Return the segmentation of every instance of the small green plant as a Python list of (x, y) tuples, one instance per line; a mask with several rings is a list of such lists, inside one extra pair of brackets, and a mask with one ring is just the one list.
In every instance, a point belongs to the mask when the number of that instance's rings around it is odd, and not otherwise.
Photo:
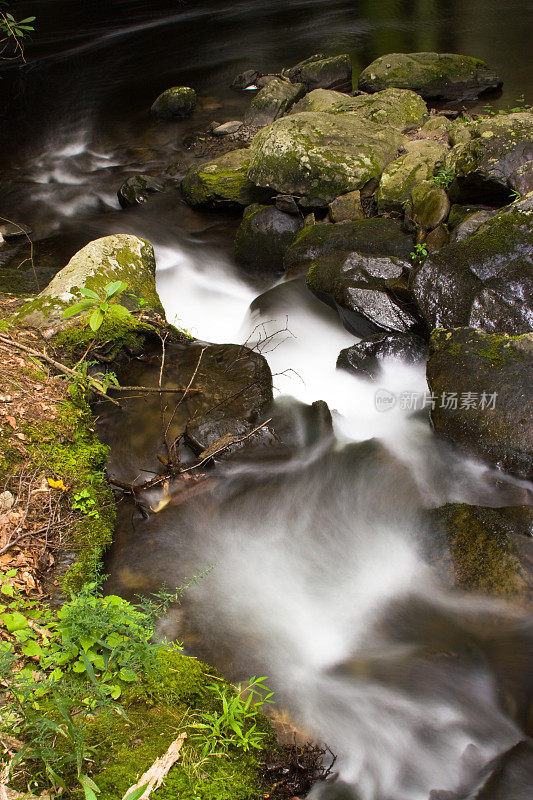
[(270, 703), (273, 695), (264, 684), (266, 677), (252, 677), (245, 687), (240, 684), (233, 688), (222, 687), (218, 684), (213, 684), (209, 687), (219, 704), (221, 710), (202, 714), (199, 721), (190, 726), (196, 731), (191, 738), (203, 759), (212, 755), (226, 754), (230, 748), (237, 748), (247, 752), (253, 749), (261, 749), (266, 733), (257, 729), (258, 716), (261, 712), (265, 703)]
[[(62, 316), (66, 319), (70, 318), (82, 313), (87, 313), (87, 323), (91, 330), (96, 333), (100, 328), (110, 310), (111, 305), (116, 304), (118, 298), (128, 286), (125, 282), (119, 280), (106, 285), (100, 294), (86, 287), (79, 288), (79, 290), (84, 299), (78, 302), (64, 310)], [(120, 306), (123, 310), (124, 316), (131, 316), (130, 312), (123, 306)]]
[(436, 184), (444, 188), (449, 188), (455, 178), (455, 174), (453, 169), (449, 168), (444, 168), (440, 169), (434, 177), (433, 175), (432, 181)]
[(93, 390), (101, 394), (105, 395), (110, 387), (119, 388), (121, 387), (115, 372), (110, 371), (106, 372), (90, 372), (91, 368), (95, 367), (98, 363), (97, 361), (88, 361), (84, 358), (73, 367), (74, 374), (69, 374), (65, 376), (69, 381), (68, 392), (75, 400), (80, 395), (85, 395), (89, 390)]
[[(23, 45), (21, 40), (29, 33), (33, 31), (34, 27), (30, 24), (34, 22), (37, 17), (31, 16), (17, 21), (13, 15), (6, 10), (0, 10), (0, 56), (3, 56), (6, 49), (13, 45), (15, 53), (11, 58), (20, 58), (24, 61), (24, 52)], [(7, 6), (4, 1), (0, 5)]]
[(88, 489), (86, 488), (73, 495), (71, 502), (71, 508), (74, 510), (78, 510), (90, 518), (99, 519), (100, 515), (96, 507), (96, 502), (91, 495)]
[(411, 260), (416, 264), (422, 264), (428, 256), (428, 249), (425, 243), (419, 244), (421, 243), (415, 245), (413, 250), (410, 254)]
[(510, 198), (511, 202), (514, 202), (521, 199), (521, 194), (516, 190), (514, 190), (510, 192)]

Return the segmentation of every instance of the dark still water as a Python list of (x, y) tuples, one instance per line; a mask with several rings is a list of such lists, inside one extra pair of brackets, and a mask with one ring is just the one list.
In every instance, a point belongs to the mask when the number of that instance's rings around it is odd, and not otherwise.
[[(276, 276), (244, 275), (231, 260), (237, 215), (191, 211), (174, 189), (136, 207), (121, 211), (115, 192), (130, 174), (166, 170), (179, 177), (195, 157), (183, 140), (211, 123), (241, 118), (249, 98), (228, 89), (234, 75), (249, 67), (274, 72), (318, 51), (351, 54), (357, 69), (386, 52), (430, 50), (464, 53), (482, 58), (502, 74), (505, 88), (493, 107), (510, 107), (521, 94), (533, 104), (533, 63), (530, 57), (532, 3), (528, 0), (302, 0), (242, 2), (27, 0), (15, 3), (18, 16), (37, 15), (36, 33), (27, 46), (25, 67), (4, 66), (0, 72), (0, 215), (32, 227), (39, 288), (86, 242), (109, 233), (127, 232), (148, 238), (156, 250), (158, 287), (168, 318), (211, 342), (245, 342), (252, 331), (273, 324), (273, 333), (288, 323), (292, 335), (267, 354), (278, 392), (275, 413), (290, 421), (297, 440), (290, 458), (228, 463), (216, 471), (217, 491), (209, 498), (169, 507), (145, 520), (135, 508), (121, 504), (116, 540), (108, 556), (109, 587), (128, 596), (179, 583), (213, 566), (163, 628), (183, 639), (190, 653), (205, 656), (232, 676), (268, 675), (279, 702), (308, 735), (327, 742), (338, 755), (339, 782), (314, 787), (310, 798), (341, 800), (532, 800), (533, 631), (530, 616), (498, 602), (453, 591), (435, 572), (431, 556), (444, 550), (425, 512), (447, 501), (499, 506), (527, 503), (528, 487), (458, 455), (434, 437), (427, 419), (398, 408), (385, 415), (375, 408), (375, 385), (334, 369), (338, 352), (354, 341), (332, 310), (316, 300), (299, 280), (277, 283)], [(101, 434), (111, 445), (110, 472), (128, 482), (154, 468), (161, 426), (158, 405), (130, 399), (125, 414), (107, 406), (98, 409)], [(190, 121), (156, 124), (148, 109), (161, 90), (178, 84), (192, 85), (200, 98)], [(37, 289), (23, 242), (0, 248), (0, 286), (19, 293)], [(424, 369), (395, 362), (383, 372), (383, 386), (396, 393), (426, 390)], [(333, 429), (325, 444), (306, 440), (308, 404), (324, 399), (333, 413)], [(153, 362), (136, 363), (128, 382), (158, 381), (159, 353)], [(523, 549), (532, 562), (531, 541), (524, 538)], [(155, 493), (145, 501), (154, 508), (162, 498)]]

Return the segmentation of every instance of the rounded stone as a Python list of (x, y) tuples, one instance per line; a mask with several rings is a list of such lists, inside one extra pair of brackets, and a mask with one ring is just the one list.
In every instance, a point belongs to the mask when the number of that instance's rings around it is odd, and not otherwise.
[(171, 120), (188, 118), (192, 113), (196, 105), (196, 93), (193, 88), (180, 86), (181, 87), (171, 87), (158, 96), (151, 108), (152, 114), (158, 118)]

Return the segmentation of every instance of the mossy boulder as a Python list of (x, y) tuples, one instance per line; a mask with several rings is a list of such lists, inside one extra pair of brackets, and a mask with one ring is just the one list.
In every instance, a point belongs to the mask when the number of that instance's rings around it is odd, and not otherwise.
[(515, 508), (492, 508), (451, 503), (434, 510), (431, 515), (435, 526), (443, 531), (450, 552), (452, 576), (458, 588), (508, 599), (524, 600), (529, 593), (527, 573), (520, 560), (514, 540), (517, 520), (522, 529), (533, 528), (533, 511), (527, 507)]
[(376, 217), (372, 218), (328, 224), (318, 224), (305, 226), (297, 235), (285, 254), (284, 266), (287, 273), (306, 272), (312, 262), (321, 256), (337, 252), (355, 251), (382, 256), (389, 256), (408, 260), (413, 246), (412, 237), (405, 233), (398, 221), (386, 218)]
[(337, 310), (346, 328), (356, 335), (365, 337), (381, 331), (394, 332), (419, 331), (423, 327), (413, 311), (413, 305), (408, 295), (406, 277), (410, 266), (407, 262), (394, 258), (343, 251), (319, 257), (312, 263), (308, 271), (306, 280), (308, 288), (320, 299)]
[(347, 113), (354, 114), (379, 124), (390, 125), (400, 130), (420, 127), (427, 117), (427, 107), (423, 99), (413, 92), (399, 89), (390, 89), (374, 94), (361, 94), (354, 97), (338, 92), (318, 89), (309, 93), (293, 107), (291, 114), (304, 112)]
[(409, 142), (405, 145), (406, 153), (393, 161), (386, 167), (381, 177), (380, 183), (376, 193), (376, 199), (380, 213), (402, 213), (405, 205), (411, 199), (411, 193), (415, 186), (431, 178), (435, 173), (439, 165), (443, 163), (447, 150), (444, 144), (428, 139)]
[(407, 334), (392, 333), (384, 334), (380, 333), (364, 339), (352, 346), (341, 351), (337, 360), (337, 368), (352, 372), (358, 376), (374, 380), (379, 377), (382, 363), (387, 360), (397, 360), (407, 363), (416, 364), (425, 362), (427, 355), (427, 344), (424, 339), (413, 334)]
[(465, 219), (453, 227), (453, 241), (460, 241), (467, 238), (477, 231), (480, 227), (491, 219), (498, 211), (494, 209), (482, 209), (482, 208), (467, 215)]
[(196, 105), (196, 92), (191, 87), (171, 87), (158, 96), (151, 107), (151, 113), (156, 117), (169, 120), (176, 119), (184, 119), (190, 116)]
[(487, 333), (473, 328), (458, 328), (453, 330), (437, 329), (431, 333), (429, 358), (427, 364), (427, 377), (431, 392), (439, 399), (430, 415), (436, 432), (455, 443), (458, 447), (516, 475), (531, 479), (533, 475), (533, 430), (530, 417), (533, 403), (533, 333), (515, 337)]
[(275, 78), (258, 92), (251, 102), (250, 108), (246, 114), (244, 122), (248, 125), (254, 127), (263, 127), (270, 124), (287, 112), (305, 93), (305, 86), (301, 83), (294, 84), (289, 81), (279, 78)]
[(144, 174), (138, 174), (130, 177), (123, 183), (117, 193), (117, 197), (122, 208), (128, 208), (146, 202), (151, 195), (162, 191), (175, 185), (175, 182), (170, 179), (159, 176), (152, 176)]
[(503, 80), (484, 62), (474, 57), (455, 54), (428, 52), (416, 53), (396, 53), (385, 55), (375, 60), (359, 75), (358, 86), (362, 91), (375, 92), (391, 87), (413, 90), (424, 98), (450, 100), (473, 98), (488, 90), (500, 88)]
[(262, 270), (283, 270), (283, 255), (297, 233), (304, 226), (301, 217), (285, 213), (273, 206), (254, 204), (245, 209), (242, 222), (237, 231), (235, 239), (235, 254), (237, 261), (247, 266)]
[(398, 131), (390, 126), (377, 124), (353, 114), (333, 114), (321, 112), (303, 112), (282, 118), (262, 130), (254, 137), (250, 149), (249, 179), (258, 186), (302, 197), (305, 204), (313, 206), (325, 206), (337, 196), (362, 187), (371, 179), (379, 176), (386, 165), (397, 156), (399, 148), (406, 140)]
[(79, 289), (85, 287), (101, 295), (106, 285), (117, 280), (125, 281), (128, 289), (119, 297), (120, 303), (112, 306), (107, 325), (113, 323), (122, 335), (124, 326), (134, 331), (136, 324), (124, 310), (124, 306), (131, 310), (137, 309), (140, 302), (164, 317), (164, 311), (157, 293), (155, 281), (155, 259), (152, 245), (146, 240), (127, 234), (116, 234), (92, 241), (74, 255), (66, 266), (58, 272), (45, 289), (33, 299), (24, 304), (17, 314), (17, 318), (27, 325), (42, 329), (64, 330), (73, 324), (62, 317), (63, 311), (74, 303), (82, 299)]
[(487, 203), (502, 204), (508, 202), (512, 190), (516, 188), (516, 172), (533, 159), (533, 112), (525, 111), (483, 119), (469, 125), (470, 139), (454, 146), (446, 158), (446, 166), (455, 173), (456, 179), (453, 185), (454, 198), (457, 202), (470, 203)]
[(430, 328), (468, 326), (482, 328), (488, 331), (515, 334), (527, 333), (533, 326), (533, 194), (505, 208), (479, 227), (476, 232), (461, 241), (453, 242), (428, 257), (423, 265), (412, 271), (410, 287)]
[(444, 188), (431, 181), (423, 181), (415, 185), (411, 192), (412, 209), (413, 219), (419, 227), (426, 231), (430, 231), (436, 228), (447, 219), (450, 209), (450, 202), (447, 193)]
[(320, 53), (300, 62), (283, 73), (292, 81), (304, 84), (307, 91), (319, 88), (352, 88), (352, 68), (351, 57), (347, 54), (343, 54), (329, 58)]
[(247, 149), (236, 149), (213, 160), (197, 165), (193, 165), (188, 171), (181, 184), (182, 193), (187, 203), (193, 207), (200, 206), (212, 207), (221, 206), (245, 206), (260, 201), (264, 193), (258, 192), (255, 186), (248, 178), (251, 152)]

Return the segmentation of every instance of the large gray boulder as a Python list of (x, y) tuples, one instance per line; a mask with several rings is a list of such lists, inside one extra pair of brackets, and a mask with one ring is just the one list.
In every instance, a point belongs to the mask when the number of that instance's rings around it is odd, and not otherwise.
[(428, 346), (425, 340), (421, 337), (414, 334), (404, 333), (379, 333), (362, 340), (356, 344), (341, 351), (337, 360), (337, 368), (352, 372), (358, 376), (374, 380), (380, 375), (382, 363), (387, 360), (398, 360), (406, 363), (417, 364), (426, 362)]
[(360, 253), (340, 252), (321, 257), (312, 263), (308, 271), (306, 280), (308, 288), (320, 299), (337, 310), (346, 328), (358, 336), (366, 337), (380, 331), (393, 332), (421, 331), (423, 326), (414, 312), (407, 289), (407, 276), (410, 266), (407, 262), (392, 257), (382, 257)]
[(120, 297), (120, 305), (114, 304), (112, 316), (118, 326), (133, 324), (128, 317), (118, 312), (121, 306), (137, 307), (137, 300), (143, 300), (148, 307), (165, 317), (155, 284), (155, 259), (152, 245), (146, 240), (127, 234), (117, 234), (104, 237), (91, 242), (73, 256), (65, 267), (59, 271), (42, 292), (22, 306), (17, 315), (25, 324), (38, 328), (59, 330), (70, 326), (72, 322), (61, 317), (65, 309), (82, 299), (81, 288), (87, 288), (102, 296), (105, 285), (121, 280), (127, 284), (127, 293)]
[(533, 158), (533, 112), (525, 111), (479, 120), (468, 125), (469, 138), (456, 144), (447, 156), (446, 165), (454, 173), (456, 178), (453, 188), (456, 199), (462, 202), (507, 202), (511, 191), (519, 189), (521, 194), (529, 185), (527, 177), (530, 163)]
[(257, 93), (251, 102), (250, 108), (245, 116), (245, 123), (252, 127), (263, 127), (270, 124), (287, 112), (305, 93), (305, 86), (301, 83), (294, 84), (289, 81), (278, 78), (275, 78)]
[(474, 98), (485, 91), (499, 88), (502, 84), (501, 78), (484, 62), (476, 58), (456, 54), (427, 52), (416, 53), (395, 53), (383, 56), (374, 61), (359, 75), (358, 86), (361, 91), (375, 92), (391, 87), (413, 90), (425, 98), (450, 100)]
[(254, 204), (245, 209), (242, 222), (236, 234), (235, 241), (235, 254), (237, 261), (247, 266), (270, 271), (283, 269), (283, 255), (297, 233), (303, 226), (302, 217), (285, 213), (273, 206)]
[(502, 210), (480, 226), (473, 234), (459, 241), (453, 242), (428, 257), (424, 263), (411, 274), (410, 287), (420, 309), (430, 328), (440, 327), (451, 328), (462, 326), (481, 328), (489, 332), (500, 332), (510, 334), (523, 334), (533, 329), (533, 193)]
[(338, 114), (352, 113), (376, 123), (386, 125), (390, 125), (402, 131), (420, 127), (427, 118), (427, 107), (423, 99), (414, 92), (393, 88), (374, 94), (360, 94), (355, 97), (338, 92), (318, 89), (306, 95), (292, 108), (292, 114), (308, 111), (314, 111)]
[(250, 149), (249, 179), (258, 186), (269, 188), (278, 192), (303, 197), (306, 204), (317, 206), (325, 206), (337, 196), (362, 187), (371, 179), (379, 177), (384, 167), (398, 155), (398, 149), (406, 140), (394, 127), (377, 124), (353, 114), (333, 114), (321, 112), (304, 112), (279, 119), (262, 130), (254, 137)]
[(439, 328), (432, 333), (430, 341), (430, 353), (427, 365), (427, 378), (430, 389), (435, 398), (435, 406), (431, 411), (431, 418), (436, 432), (455, 443), (458, 447), (518, 476), (533, 479), (533, 427), (531, 423), (531, 409), (533, 405), (533, 333), (515, 337), (488, 333), (474, 328), (459, 328), (448, 330)]
[(327, 89), (332, 88), (352, 88), (352, 64), (349, 54), (344, 54), (328, 58), (321, 54), (317, 54), (284, 71), (285, 75), (292, 81), (296, 83), (303, 83), (308, 91), (319, 88)]
[(285, 254), (284, 261), (285, 272), (292, 273), (306, 271), (314, 260), (322, 256), (338, 252), (362, 252), (379, 256), (390, 256), (408, 261), (413, 247), (413, 238), (403, 231), (400, 222), (383, 216), (365, 219), (341, 222), (334, 224), (318, 224), (307, 226), (299, 232)]

